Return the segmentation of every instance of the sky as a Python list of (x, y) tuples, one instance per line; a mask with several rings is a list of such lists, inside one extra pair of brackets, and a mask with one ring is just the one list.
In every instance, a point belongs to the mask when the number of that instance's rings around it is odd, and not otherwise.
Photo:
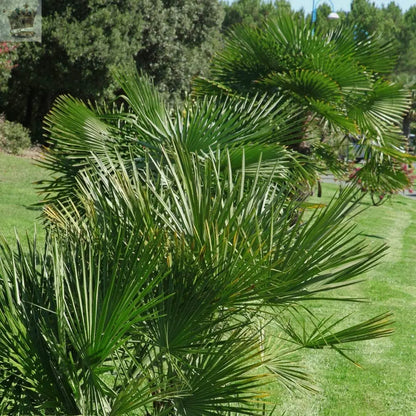
[[(303, 8), (307, 13), (311, 12), (313, 0), (308, 1), (298, 0), (289, 0), (293, 10), (297, 10)], [(345, 11), (349, 11), (350, 9), (351, 0), (332, 0), (332, 2), (336, 11), (342, 10)], [(416, 0), (395, 0), (394, 2), (403, 10), (401, 11), (406, 11), (410, 7), (416, 4)], [(381, 7), (383, 4), (386, 5), (390, 3), (390, 0), (372, 0), (371, 3), (375, 3), (377, 7)], [(318, 5), (325, 3), (325, 1), (325, 0), (318, 1)], [(330, 1), (327, 0), (326, 3), (330, 5)]]
[[(312, 9), (313, 0), (303, 1), (305, 0), (289, 0), (291, 5), (294, 10), (304, 9), (306, 13), (311, 13)], [(333, 5), (335, 10), (338, 11), (342, 10), (345, 11), (349, 11), (350, 9), (351, 0), (332, 0)], [(406, 11), (410, 7), (416, 4), (416, 0), (395, 0), (394, 2), (403, 10), (401, 11)], [(376, 6), (380, 7), (384, 4), (385, 5), (389, 4), (391, 0), (370, 0), (372, 4), (374, 2)], [(316, 2), (320, 5), (326, 2), (329, 6), (331, 4), (330, 0), (319, 0)], [(226, 0), (230, 3), (234, 0)], [(272, 0), (265, 0), (266, 2)]]

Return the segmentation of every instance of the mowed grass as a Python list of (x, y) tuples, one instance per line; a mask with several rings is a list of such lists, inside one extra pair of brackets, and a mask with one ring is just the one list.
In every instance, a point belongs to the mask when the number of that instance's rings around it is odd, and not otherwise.
[[(372, 207), (368, 198), (360, 205), (367, 208), (356, 217), (357, 231), (372, 245), (386, 243), (389, 247), (387, 254), (374, 269), (365, 274), (365, 281), (339, 293), (368, 299), (367, 303), (357, 303), (323, 302), (311, 305), (318, 316), (334, 315), (338, 317), (352, 313), (350, 320), (364, 320), (387, 311), (394, 312), (394, 334), (387, 338), (351, 344), (347, 354), (359, 363), (361, 369), (332, 350), (318, 351), (309, 350), (304, 353), (302, 362), (308, 371), (313, 374), (317, 386), (321, 391), (317, 394), (303, 394), (287, 397), (278, 410), (289, 416), (343, 416), (416, 415), (416, 200), (396, 194), (393, 199), (378, 207)], [(324, 202), (337, 191), (337, 185), (324, 184)]]
[(22, 244), (26, 238), (26, 233), (32, 238), (36, 229), (38, 239), (42, 240), (45, 235), (41, 225), (40, 215), (41, 209), (33, 206), (40, 199), (33, 183), (45, 177), (45, 171), (38, 166), (35, 165), (34, 160), (28, 157), (21, 157), (0, 153), (0, 234), (5, 237), (9, 244), (13, 246), (15, 243), (15, 236), (17, 231)]

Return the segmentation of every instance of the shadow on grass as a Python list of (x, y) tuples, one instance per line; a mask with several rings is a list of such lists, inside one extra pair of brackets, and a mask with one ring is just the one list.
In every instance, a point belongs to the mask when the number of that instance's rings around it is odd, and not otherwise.
[(386, 240), (386, 238), (384, 237), (379, 236), (371, 234), (361, 233), (358, 235), (366, 237), (379, 239)]
[(40, 211), (38, 212), (42, 211), (42, 208), (38, 206), (30, 205), (23, 205), (25, 209), (32, 211)]

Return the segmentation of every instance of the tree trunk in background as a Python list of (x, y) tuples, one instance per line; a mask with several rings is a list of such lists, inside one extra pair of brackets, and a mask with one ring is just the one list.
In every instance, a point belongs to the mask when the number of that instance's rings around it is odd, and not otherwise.
[(406, 138), (406, 153), (409, 153), (409, 141), (411, 122), (412, 118), (411, 116), (411, 112), (409, 111), (405, 116), (403, 120), (403, 126), (402, 124), (403, 132), (403, 133)]
[(33, 90), (30, 86), (27, 96), (26, 101), (26, 108), (24, 121), (24, 125), (32, 127), (32, 123), (33, 105), (33, 101), (34, 97)]
[(410, 113), (411, 112), (407, 113), (403, 120), (403, 125), (402, 127), (404, 136), (407, 138), (409, 138), (410, 133), (410, 129), (411, 119)]

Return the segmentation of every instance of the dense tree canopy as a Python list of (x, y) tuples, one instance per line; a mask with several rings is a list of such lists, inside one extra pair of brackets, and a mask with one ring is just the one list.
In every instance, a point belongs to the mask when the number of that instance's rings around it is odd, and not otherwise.
[(144, 19), (144, 27), (140, 37), (141, 45), (135, 56), (137, 67), (153, 77), (159, 89), (174, 97), (183, 96), (184, 92), (188, 91), (191, 77), (197, 74), (205, 73), (207, 65), (215, 47), (219, 41), (219, 31), (223, 17), (223, 13), (219, 3), (211, 0), (189, 0), (185, 1), (169, 0), (142, 0), (136, 2)]
[(42, 43), (24, 43), (19, 50), (18, 65), (9, 84), (8, 94), (2, 99), (0, 111), (6, 111), (9, 117), (18, 120), (31, 127), (39, 140), (42, 117), (49, 109), (53, 101), (59, 94), (70, 93), (86, 99), (98, 99), (111, 96), (114, 89), (111, 73), (114, 68), (136, 65), (154, 77), (160, 89), (174, 96), (179, 96), (189, 89), (190, 80), (193, 75), (202, 73), (208, 62), (213, 46), (217, 40), (222, 19), (222, 9), (217, 1), (199, 0), (176, 1), (124, 0), (109, 2), (94, 0), (69, 2), (45, 0), (43, 4)]
[(23, 43), (19, 49), (18, 66), (14, 71), (9, 87), (8, 94), (2, 104), (10, 117), (18, 120), (31, 127), (39, 139), (43, 114), (47, 112), (57, 95), (69, 92), (87, 98), (97, 98), (108, 90), (111, 78), (110, 74), (111, 68), (118, 65), (132, 63), (132, 57), (140, 44), (140, 32), (143, 20), (135, 1), (122, 1), (104, 6), (103, 2), (92, 1), (86, 2), (58, 2), (45, 0), (43, 4), (42, 43)]
[(225, 10), (225, 16), (222, 27), (224, 32), (231, 28), (235, 24), (241, 23), (259, 25), (265, 18), (269, 18), (277, 15), (280, 11), (285, 10), (287, 11), (291, 9), (290, 2), (286, 0), (275, 0), (275, 2), (265, 2), (261, 0), (237, 0), (230, 4), (223, 1), (224, 12)]

